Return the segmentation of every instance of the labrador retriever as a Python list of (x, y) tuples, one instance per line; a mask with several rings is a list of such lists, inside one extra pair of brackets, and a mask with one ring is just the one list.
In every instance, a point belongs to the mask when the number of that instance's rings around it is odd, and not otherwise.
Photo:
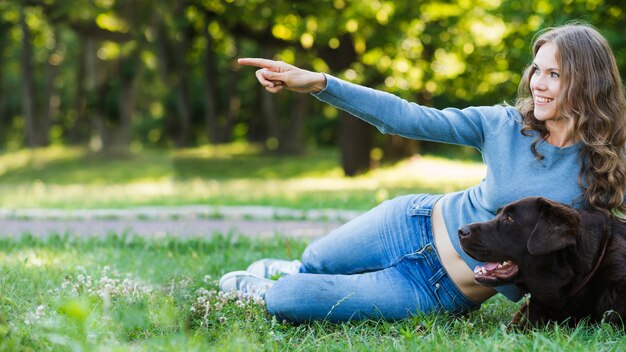
[(626, 319), (626, 224), (618, 219), (598, 211), (591, 212), (583, 211), (540, 197), (530, 197), (511, 203), (500, 209), (491, 221), (466, 225), (460, 228), (458, 232), (462, 249), (473, 258), (487, 263), (474, 269), (476, 283), (491, 287), (513, 283), (530, 293), (530, 300), (518, 313), (513, 323), (522, 328), (543, 325), (548, 322), (563, 322), (573, 326), (584, 320), (594, 323), (604, 321), (624, 326)]

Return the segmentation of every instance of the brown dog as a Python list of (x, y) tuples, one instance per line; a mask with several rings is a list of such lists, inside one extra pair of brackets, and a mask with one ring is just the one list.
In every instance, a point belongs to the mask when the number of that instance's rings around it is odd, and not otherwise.
[(584, 318), (593, 323), (603, 321), (624, 325), (626, 318), (626, 224), (601, 212), (578, 211), (568, 206), (539, 197), (530, 197), (509, 204), (501, 209), (491, 221), (463, 226), (458, 232), (462, 248), (473, 258), (487, 263), (474, 269), (476, 282), (489, 287), (512, 283), (516, 284), (531, 294), (528, 305), (523, 313), (526, 322), (519, 322), (522, 329), (527, 322), (535, 326), (551, 321), (566, 322), (573, 326)]

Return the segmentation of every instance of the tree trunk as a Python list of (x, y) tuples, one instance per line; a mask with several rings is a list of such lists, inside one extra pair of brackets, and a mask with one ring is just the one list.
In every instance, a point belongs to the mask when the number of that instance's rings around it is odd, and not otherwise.
[(274, 138), (278, 141), (279, 130), (276, 103), (276, 98), (273, 94), (263, 90), (261, 93), (261, 105), (263, 118), (265, 122), (266, 128), (266, 134), (264, 140), (266, 143), (269, 139)]
[(384, 158), (388, 160), (396, 160), (412, 156), (419, 152), (419, 141), (402, 137), (397, 135), (388, 135), (384, 145)]
[(187, 68), (183, 66), (179, 68), (178, 74), (179, 78), (179, 86), (175, 88), (176, 90), (177, 108), (180, 119), (180, 130), (176, 145), (180, 148), (187, 147), (189, 143), (191, 120), (191, 107), (189, 91), (189, 84)]
[[(340, 111), (339, 143), (342, 165), (346, 176), (353, 176), (365, 172), (370, 169), (370, 152), (373, 146), (373, 127), (359, 119), (345, 112)], [(318, 50), (320, 57), (324, 59), (328, 64), (332, 72), (337, 72), (346, 69), (357, 60), (357, 54), (354, 49), (354, 42), (350, 34), (344, 34), (339, 37), (340, 43), (339, 47), (335, 49), (324, 47)]]
[(264, 89), (255, 89), (250, 93), (255, 95), (253, 102), (253, 106), (250, 119), (248, 121), (248, 131), (246, 135), (246, 140), (255, 143), (265, 143), (267, 132), (266, 134), (267, 124), (265, 120), (264, 103), (264, 95), (268, 92)]
[(340, 111), (340, 140), (341, 162), (346, 176), (354, 176), (367, 171), (370, 167), (370, 151), (373, 145), (373, 128), (367, 123), (355, 117), (344, 111)]
[[(4, 85), (0, 84), (0, 148), (6, 147), (7, 134), (7, 126), (10, 126), (10, 118), (6, 112), (6, 96), (4, 93)], [(0, 19), (0, 43), (4, 43), (7, 39), (9, 35), (9, 32), (12, 27), (12, 25)], [(6, 45), (0, 45), (0, 83), (4, 82), (4, 74), (6, 69), (5, 64), (3, 58), (5, 57)]]
[(224, 122), (220, 129), (221, 142), (227, 143), (231, 141), (232, 135), (232, 129), (240, 114), (241, 100), (237, 91), (239, 79), (238, 67), (232, 65), (228, 73), (227, 94), (227, 109)]
[[(265, 142), (271, 138), (278, 140), (280, 132), (279, 123), (279, 114), (276, 102), (277, 98), (274, 94), (270, 93), (263, 89), (261, 94), (261, 98), (262, 112), (264, 120), (266, 124), (266, 133)], [(262, 53), (263, 57), (269, 58), (273, 57), (273, 51), (267, 47), (262, 47)]]
[(99, 151), (103, 149), (104, 145), (104, 126), (99, 107), (99, 99), (101, 99), (98, 89), (98, 66), (96, 53), (97, 47), (95, 39), (87, 37), (86, 40), (84, 61), (85, 59), (85, 89), (87, 97), (86, 107), (85, 111), (88, 116), (90, 133), (89, 134), (89, 146), (92, 151)]
[(32, 53), (31, 34), (26, 21), (26, 12), (22, 9), (19, 22), (22, 33), (22, 47), (21, 58), (22, 80), (22, 106), (24, 117), (24, 122), (26, 142), (30, 148), (35, 148), (38, 144), (36, 132), (35, 109), (35, 96), (32, 59), (33, 61)]
[[(176, 146), (180, 148), (188, 146), (191, 120), (191, 106), (188, 88), (188, 69), (184, 63), (184, 59), (188, 50), (188, 42), (187, 33), (181, 33), (181, 42), (177, 42), (168, 35), (169, 31), (161, 19), (160, 21), (155, 20), (158, 32), (159, 49), (160, 57), (160, 70), (164, 81), (170, 87), (170, 92), (174, 92), (175, 110), (178, 117), (178, 122), (177, 126), (178, 135), (174, 137)], [(175, 9), (176, 15), (183, 17), (184, 5), (178, 4)]]
[(56, 92), (54, 82), (57, 76), (60, 60), (57, 52), (59, 45), (60, 36), (58, 31), (54, 31), (55, 44), (48, 57), (46, 65), (46, 86), (44, 98), (45, 108), (42, 118), (39, 139), (41, 145), (49, 145), (49, 133), (52, 122), (58, 113), (60, 96)]
[(206, 29), (202, 32), (207, 42), (205, 62), (205, 74), (204, 78), (205, 84), (205, 125), (206, 133), (210, 143), (218, 143), (219, 139), (219, 134), (217, 122), (217, 109), (216, 82), (217, 76), (216, 59), (215, 54), (212, 48), (213, 43), (213, 39)]
[(299, 154), (303, 153), (305, 149), (304, 132), (306, 119), (310, 112), (311, 101), (312, 97), (307, 94), (302, 94), (294, 93), (292, 96), (292, 112), (288, 123), (284, 124), (286, 128), (282, 135), (279, 152), (289, 154)]
[(140, 50), (138, 50), (134, 53), (131, 53), (126, 59), (120, 59), (121, 83), (119, 100), (120, 124), (116, 146), (124, 153), (128, 152), (130, 146), (132, 141), (132, 119), (136, 106), (137, 86), (137, 78), (141, 76), (142, 67), (140, 60), (138, 59)]
[(86, 38), (80, 35), (80, 49), (77, 55), (80, 59), (78, 61), (78, 65), (75, 78), (74, 104), (75, 114), (73, 124), (70, 131), (69, 142), (74, 145), (78, 145), (86, 142), (89, 132), (89, 124), (87, 123), (86, 112), (85, 87), (86, 79)]

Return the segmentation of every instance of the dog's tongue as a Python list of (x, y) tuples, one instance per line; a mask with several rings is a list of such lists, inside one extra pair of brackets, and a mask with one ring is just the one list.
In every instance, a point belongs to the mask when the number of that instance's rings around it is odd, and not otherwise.
[(489, 263), (485, 263), (485, 265), (483, 267), (488, 271), (492, 271), (496, 269), (500, 263), (494, 262), (487, 262)]
[(474, 277), (476, 282), (488, 286), (494, 286), (509, 282), (518, 274), (519, 268), (517, 265), (510, 261), (505, 261), (500, 263), (496, 262), (488, 262), (481, 266), (476, 266), (474, 270)]

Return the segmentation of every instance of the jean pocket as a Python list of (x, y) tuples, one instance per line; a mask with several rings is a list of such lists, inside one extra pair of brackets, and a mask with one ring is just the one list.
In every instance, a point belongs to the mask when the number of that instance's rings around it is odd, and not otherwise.
[(432, 212), (432, 205), (428, 201), (429, 195), (421, 194), (414, 197), (411, 201), (408, 208), (408, 216), (431, 216)]
[(451, 289), (447, 284), (442, 282), (448, 279), (445, 271), (439, 271), (430, 281), (432, 288), (442, 310), (453, 313), (458, 313), (466, 311), (470, 309), (470, 307), (467, 307), (461, 300), (457, 293), (451, 290)]

